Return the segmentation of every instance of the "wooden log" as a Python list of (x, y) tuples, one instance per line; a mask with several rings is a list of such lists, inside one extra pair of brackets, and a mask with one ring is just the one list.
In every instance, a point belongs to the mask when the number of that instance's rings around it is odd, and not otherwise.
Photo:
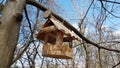
[(56, 44), (56, 45), (61, 46), (63, 43), (63, 33), (61, 31), (57, 31)]
[(52, 11), (48, 10), (44, 12), (43, 16), (45, 19), (50, 17), (51, 13), (51, 12)]
[(57, 27), (53, 26), (47, 26), (49, 27), (45, 27), (41, 29), (40, 33), (46, 33), (57, 30)]

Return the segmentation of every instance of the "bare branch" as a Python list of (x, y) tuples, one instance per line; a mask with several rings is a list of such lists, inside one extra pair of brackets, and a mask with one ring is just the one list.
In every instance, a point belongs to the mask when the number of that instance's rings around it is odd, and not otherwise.
[[(33, 33), (30, 21), (28, 15), (26, 7), (25, 6), (25, 10), (24, 8), (25, 12), (26, 18), (28, 22), (31, 33), (31, 35), (33, 35)], [(33, 37), (34, 36), (32, 36), (32, 37)]]
[(104, 7), (102, 0), (99, 0), (104, 10), (106, 10), (108, 13), (117, 18), (120, 18), (120, 16), (117, 16)]
[(85, 18), (86, 18), (87, 15), (94, 1), (95, 0), (92, 0), (92, 1), (85, 14), (85, 15), (82, 20), (81, 23), (83, 23)]
[(120, 4), (120, 2), (118, 2), (107, 0), (100, 0), (98, 1), (102, 1), (110, 3)]
[(114, 68), (119, 65), (120, 65), (120, 60), (117, 64), (112, 67), (113, 68)]

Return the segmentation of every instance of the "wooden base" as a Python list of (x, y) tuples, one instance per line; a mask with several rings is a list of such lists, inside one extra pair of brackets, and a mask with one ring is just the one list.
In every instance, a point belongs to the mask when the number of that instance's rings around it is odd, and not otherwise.
[(71, 48), (68, 48), (70, 47), (66, 45), (56, 46), (58, 45), (53, 45), (49, 43), (47, 43), (47, 44), (43, 46), (42, 56), (43, 55), (45, 57), (55, 58), (60, 59), (73, 59), (74, 55), (73, 56), (73, 52)]

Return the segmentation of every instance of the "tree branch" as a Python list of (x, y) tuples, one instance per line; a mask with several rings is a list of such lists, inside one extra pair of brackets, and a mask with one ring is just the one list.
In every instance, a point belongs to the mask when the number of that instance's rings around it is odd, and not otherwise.
[(117, 16), (104, 7), (102, 0), (99, 0), (103, 9), (107, 11), (108, 13), (117, 18), (120, 18), (120, 16)]
[(97, 1), (102, 1), (111, 3), (120, 4), (120, 2), (111, 1), (107, 0), (99, 0)]
[(95, 0), (92, 0), (91, 4), (90, 5), (87, 10), (87, 11), (84, 16), (81, 22), (82, 23), (83, 23), (91, 7), (94, 1)]
[(114, 68), (119, 65), (120, 65), (120, 60), (117, 64), (112, 67), (113, 68)]

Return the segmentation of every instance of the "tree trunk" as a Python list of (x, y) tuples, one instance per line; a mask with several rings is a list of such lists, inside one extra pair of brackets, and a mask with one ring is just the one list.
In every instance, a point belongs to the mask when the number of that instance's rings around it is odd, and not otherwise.
[(26, 0), (8, 0), (3, 10), (2, 15), (0, 22), (1, 22), (0, 27), (0, 68), (10, 68), (10, 66), (12, 62), (14, 56), (14, 52), (16, 47), (19, 35), (20, 23), (22, 19), (22, 13), (26, 2), (24, 1)]

